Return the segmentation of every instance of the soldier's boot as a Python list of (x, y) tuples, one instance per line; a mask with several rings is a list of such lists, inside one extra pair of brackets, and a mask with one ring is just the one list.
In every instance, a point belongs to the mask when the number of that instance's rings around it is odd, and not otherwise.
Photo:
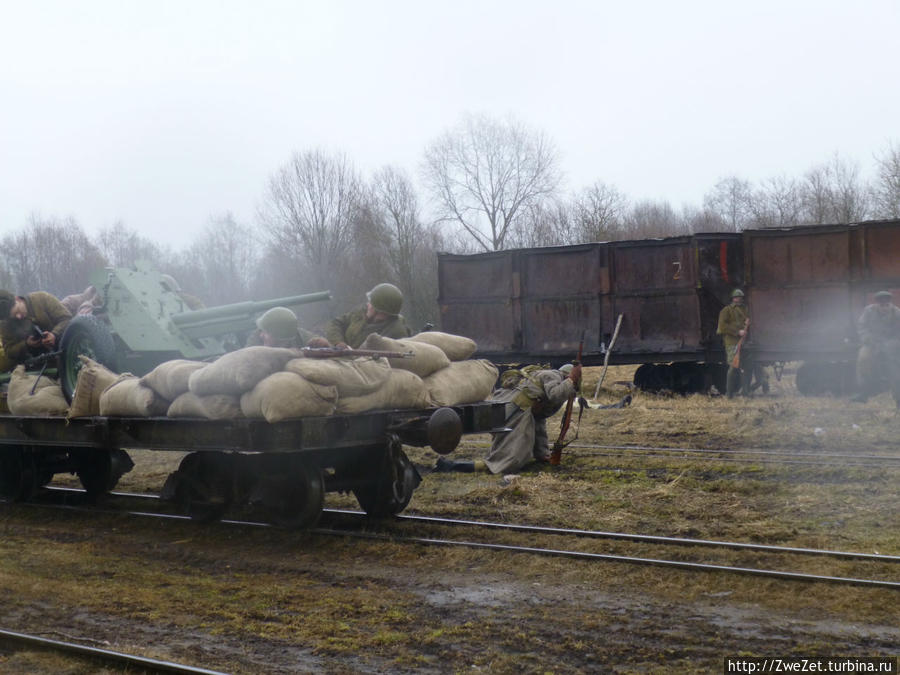
[(738, 369), (730, 367), (727, 373), (726, 384), (726, 394), (728, 398), (734, 398), (741, 386), (741, 371)]
[(460, 472), (471, 473), (475, 471), (475, 461), (455, 461), (447, 459), (443, 457), (439, 457), (436, 463), (434, 470), (436, 472)]

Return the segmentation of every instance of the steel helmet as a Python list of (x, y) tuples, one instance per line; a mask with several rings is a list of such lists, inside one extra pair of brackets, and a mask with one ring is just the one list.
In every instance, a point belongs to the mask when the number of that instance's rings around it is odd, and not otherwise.
[(558, 371), (567, 376), (570, 374), (574, 367), (575, 366), (571, 363), (567, 363), (559, 368)]
[(376, 311), (393, 316), (399, 315), (403, 302), (403, 295), (399, 288), (392, 284), (388, 283), (382, 283), (377, 285), (368, 292), (366, 296), (368, 301)]
[(893, 297), (891, 292), (886, 290), (882, 290), (874, 294), (874, 299), (878, 302), (890, 302)]
[(275, 307), (267, 311), (256, 320), (257, 327), (262, 331), (267, 333), (277, 340), (286, 340), (295, 337), (298, 333), (299, 322), (293, 311), (286, 307)]
[(734, 289), (731, 294), (731, 298), (739, 297), (743, 297), (745, 296), (744, 292), (740, 289)]
[(181, 291), (180, 285), (178, 283), (171, 275), (167, 274), (162, 274), (160, 278), (161, 279), (161, 283), (166, 289), (176, 293)]

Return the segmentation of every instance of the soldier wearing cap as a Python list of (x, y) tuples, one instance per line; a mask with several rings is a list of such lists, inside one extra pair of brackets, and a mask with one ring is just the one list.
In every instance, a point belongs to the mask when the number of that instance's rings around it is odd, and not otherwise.
[(727, 305), (720, 311), (718, 319), (717, 334), (722, 337), (729, 366), (726, 383), (726, 393), (729, 398), (733, 398), (740, 390), (743, 395), (749, 395), (753, 368), (749, 353), (742, 348), (740, 363), (740, 368), (731, 367), (739, 342), (747, 333), (750, 321), (748, 309), (744, 303), (745, 293), (739, 289), (734, 289), (731, 294), (731, 303)]
[(322, 338), (318, 338), (312, 333), (300, 327), (298, 319), (292, 310), (286, 307), (274, 307), (265, 312), (256, 320), (257, 330), (252, 333), (247, 341), (247, 346), (256, 346), (260, 345), (276, 347), (302, 348), (309, 345), (319, 347), (327, 346)]
[(403, 302), (403, 295), (399, 288), (389, 283), (379, 283), (366, 294), (367, 304), (329, 321), (325, 331), (325, 338), (338, 347), (358, 348), (370, 334), (374, 333), (394, 339), (408, 337), (412, 334), (400, 312)]
[(21, 363), (33, 356), (57, 349), (61, 337), (72, 316), (56, 297), (44, 291), (37, 291), (21, 297), (5, 290), (0, 290), (0, 344), (6, 357), (11, 364)]
[(851, 399), (860, 402), (864, 402), (878, 391), (881, 373), (886, 375), (896, 404), (900, 408), (900, 309), (892, 303), (892, 292), (883, 290), (874, 294), (875, 302), (866, 306), (859, 318), (857, 326), (861, 344), (857, 360), (857, 376), (860, 392)]

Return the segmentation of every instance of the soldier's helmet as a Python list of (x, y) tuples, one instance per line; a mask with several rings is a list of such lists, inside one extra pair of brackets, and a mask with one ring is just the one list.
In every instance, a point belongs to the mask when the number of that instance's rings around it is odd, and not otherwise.
[(874, 294), (874, 298), (876, 302), (885, 303), (891, 302), (893, 297), (891, 292), (886, 290), (882, 290)]
[(368, 301), (376, 311), (393, 316), (399, 315), (403, 302), (403, 295), (399, 288), (392, 284), (388, 283), (382, 283), (377, 285), (368, 292), (366, 296)]
[(731, 298), (739, 297), (743, 297), (745, 296), (744, 292), (740, 289), (734, 289), (731, 294)]
[(287, 340), (297, 336), (299, 323), (297, 317), (292, 310), (286, 307), (275, 307), (267, 311), (257, 319), (257, 327), (262, 331), (267, 333), (277, 340)]
[(559, 368), (559, 372), (567, 376), (570, 374), (574, 367), (572, 363), (567, 363)]
[(178, 283), (171, 275), (166, 274), (162, 274), (160, 278), (162, 286), (170, 291), (177, 293), (181, 291), (180, 285)]

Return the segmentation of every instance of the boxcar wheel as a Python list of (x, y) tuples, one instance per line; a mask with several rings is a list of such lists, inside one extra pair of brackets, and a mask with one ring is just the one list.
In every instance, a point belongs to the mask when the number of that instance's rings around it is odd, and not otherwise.
[(398, 449), (390, 449), (375, 481), (352, 489), (362, 509), (371, 517), (385, 517), (402, 512), (408, 504), (415, 489), (421, 481), (421, 476), (403, 451)]
[(197, 521), (208, 522), (220, 519), (231, 505), (233, 500), (234, 469), (234, 458), (230, 455), (218, 452), (196, 452), (188, 455), (183, 459), (176, 474), (176, 481), (174, 489), (175, 498), (187, 515)]
[(268, 470), (261, 471), (250, 497), (252, 503), (260, 504), (268, 515), (271, 521), (281, 526), (291, 528), (309, 528), (315, 526), (321, 515), (325, 492), (323, 475), (319, 467), (294, 457), (284, 458), (273, 466), (264, 463)]
[(110, 450), (97, 450), (79, 459), (80, 466), (76, 472), (81, 483), (90, 498), (96, 498), (114, 489), (122, 475), (133, 468), (133, 462), (125, 451), (120, 449)]
[(5, 503), (27, 501), (33, 496), (37, 488), (37, 480), (33, 456), (23, 448), (14, 446), (0, 449), (0, 502)]
[(62, 390), (67, 402), (71, 403), (77, 381), (77, 377), (82, 365), (78, 355), (84, 355), (113, 370), (117, 370), (115, 342), (106, 324), (100, 319), (91, 315), (79, 315), (72, 319), (66, 328), (60, 341), (59, 371)]

